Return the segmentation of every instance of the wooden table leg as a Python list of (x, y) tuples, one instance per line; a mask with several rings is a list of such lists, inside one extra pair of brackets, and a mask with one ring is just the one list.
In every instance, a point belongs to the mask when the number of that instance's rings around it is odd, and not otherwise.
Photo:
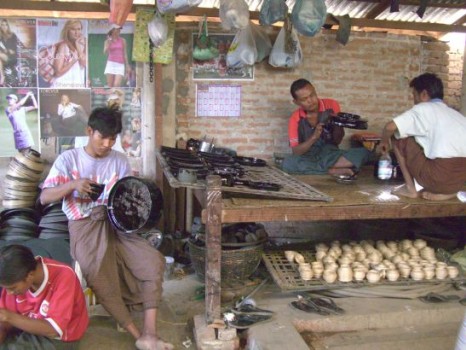
[(186, 201), (185, 228), (185, 232), (187, 232), (191, 233), (193, 218), (193, 190), (190, 188), (186, 188)]
[(214, 175), (209, 175), (207, 179), (206, 204), (206, 212), (207, 216), (206, 225), (206, 252), (205, 275), (205, 290), (206, 312), (206, 320), (209, 325), (216, 319), (220, 318), (221, 294), (221, 220), (222, 206), (221, 177)]

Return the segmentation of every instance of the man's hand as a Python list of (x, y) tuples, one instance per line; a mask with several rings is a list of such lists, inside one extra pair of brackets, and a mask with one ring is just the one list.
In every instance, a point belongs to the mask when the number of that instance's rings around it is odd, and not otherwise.
[(97, 184), (96, 182), (90, 179), (85, 178), (83, 179), (79, 179), (73, 180), (61, 185), (55, 187), (45, 188), (41, 191), (40, 200), (41, 204), (44, 205), (58, 201), (71, 194), (75, 190), (79, 193), (88, 195), (92, 193), (92, 188), (91, 184)]
[(98, 184), (94, 181), (86, 178), (82, 179), (72, 180), (74, 190), (81, 194), (85, 194), (89, 195), (93, 192), (92, 185), (92, 184), (96, 185)]
[(324, 125), (322, 123), (318, 123), (316, 126), (314, 133), (311, 135), (310, 139), (312, 139), (314, 144), (318, 139), (319, 139), (323, 131), (323, 129)]
[(43, 319), (33, 319), (4, 309), (0, 309), (0, 343), (4, 341), (5, 338), (2, 339), (2, 336), (6, 336), (10, 327), (14, 327), (29, 333), (37, 335), (46, 336), (52, 338), (59, 336), (57, 332), (49, 322)]
[(0, 344), (3, 344), (8, 335), (8, 334), (11, 329), (12, 328), (10, 324), (6, 322), (0, 322)]
[(376, 152), (382, 154), (388, 153), (391, 148), (390, 145), (390, 142), (384, 142), (383, 140), (377, 145), (377, 149)]
[(0, 322), (10, 323), (9, 322), (9, 318), (12, 313), (9, 311), (5, 309), (0, 309)]
[(385, 126), (382, 133), (382, 139), (378, 146), (377, 147), (377, 152), (384, 154), (388, 152), (390, 149), (390, 140), (396, 132), (397, 128), (396, 124), (392, 121), (389, 121)]

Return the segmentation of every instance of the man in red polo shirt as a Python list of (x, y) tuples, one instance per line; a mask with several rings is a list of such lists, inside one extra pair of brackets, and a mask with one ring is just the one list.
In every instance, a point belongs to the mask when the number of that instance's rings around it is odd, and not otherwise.
[(11, 245), (0, 248), (0, 284), (2, 288), (0, 300), (0, 345), (15, 344), (16, 348), (53, 349), (57, 347), (61, 349), (76, 348), (76, 342), (85, 334), (89, 320), (85, 300), (80, 283), (71, 267), (51, 259), (39, 257), (35, 257), (27, 247), (19, 245)]
[(288, 130), (290, 146), (292, 150), (292, 155), (285, 157), (283, 164), (283, 170), (290, 173), (299, 174), (320, 174), (343, 175), (354, 175), (358, 170), (369, 158), (370, 152), (363, 147), (343, 150), (338, 147), (344, 136), (344, 127), (334, 125), (326, 126), (319, 121), (319, 112), (327, 112), (330, 118), (340, 112), (340, 107), (337, 101), (330, 99), (319, 99), (313, 85), (307, 79), (299, 79), (292, 83), (290, 90), (294, 103), (300, 107), (290, 117)]

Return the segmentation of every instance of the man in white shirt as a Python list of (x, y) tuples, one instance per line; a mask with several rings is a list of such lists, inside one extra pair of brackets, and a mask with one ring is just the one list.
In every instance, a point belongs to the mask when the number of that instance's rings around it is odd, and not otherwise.
[[(466, 117), (446, 105), (443, 101), (443, 83), (435, 74), (425, 73), (410, 81), (415, 105), (409, 110), (396, 117), (385, 125), (379, 149), (382, 153), (388, 152), (391, 142), (406, 184), (397, 190), (395, 194), (412, 198), (420, 197), (430, 200), (446, 200), (454, 197), (463, 188), (466, 181)], [(424, 189), (419, 193), (416, 187), (416, 183)]]

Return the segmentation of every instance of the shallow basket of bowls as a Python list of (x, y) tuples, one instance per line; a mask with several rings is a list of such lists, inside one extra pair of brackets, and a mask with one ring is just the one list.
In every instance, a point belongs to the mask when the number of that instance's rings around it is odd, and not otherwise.
[(108, 212), (109, 218), (114, 227), (120, 231), (127, 233), (143, 233), (153, 229), (160, 218), (163, 207), (162, 193), (153, 181), (145, 179), (130, 176), (121, 179), (115, 183), (109, 194), (108, 205)]
[[(263, 243), (259, 243), (252, 245), (246, 245), (240, 248), (235, 249), (227, 248), (229, 249), (222, 248), (221, 254), (221, 272), (222, 280), (230, 280), (241, 281), (246, 279), (252, 275), (257, 269), (260, 263), (263, 250)], [(192, 265), (199, 279), (204, 280), (205, 276), (205, 260), (206, 250), (205, 246), (201, 246), (202, 242), (190, 240), (188, 242), (189, 253)]]

